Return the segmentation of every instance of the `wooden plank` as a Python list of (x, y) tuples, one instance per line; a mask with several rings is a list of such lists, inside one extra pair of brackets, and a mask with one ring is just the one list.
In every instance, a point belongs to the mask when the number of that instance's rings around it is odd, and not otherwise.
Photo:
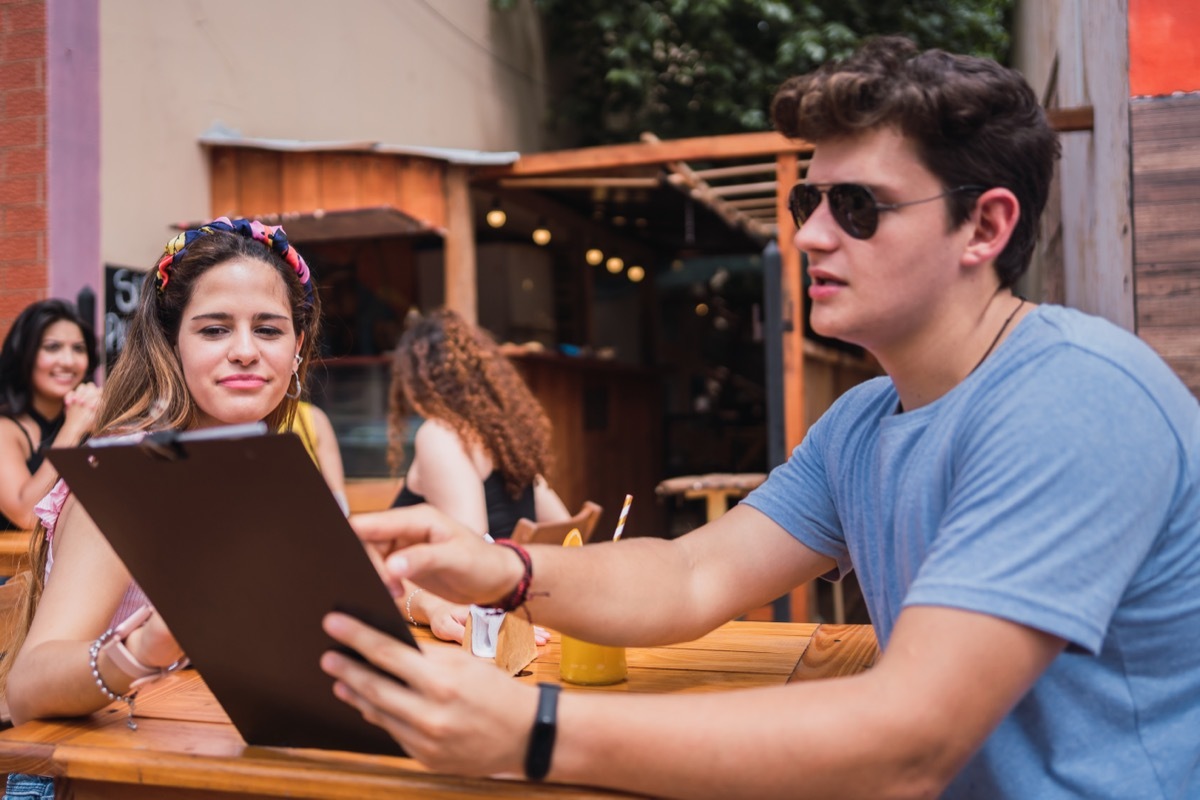
[(212, 148), (210, 155), (211, 176), (210, 183), (210, 206), (212, 218), (227, 216), (231, 218), (240, 216), (240, 175), (237, 151), (231, 148)]
[(803, 654), (787, 682), (842, 677), (855, 674), (873, 666), (879, 655), (878, 645), (873, 628), (867, 625), (835, 625), (823, 624), (816, 630), (812, 642)]
[(352, 209), (359, 206), (360, 177), (359, 170), (361, 155), (356, 153), (323, 152), (318, 155), (322, 208), (327, 211)]
[(319, 158), (317, 153), (309, 152), (291, 152), (282, 154), (281, 165), (281, 195), (280, 206), (277, 210), (282, 213), (311, 212), (324, 207), (322, 201)]
[(784, 420), (786, 452), (791, 452), (801, 441), (806, 431), (804, 349), (803, 287), (801, 257), (794, 243), (796, 231), (787, 203), (787, 194), (799, 177), (799, 163), (795, 154), (782, 154), (777, 159), (776, 192), (776, 212), (778, 220), (778, 244), (782, 263), (781, 278), (781, 295), (783, 328), (783, 358)]
[(239, 210), (240, 215), (250, 218), (279, 212), (282, 196), (281, 153), (259, 150), (242, 149), (238, 151), (239, 189), (240, 187)]
[(1186, 328), (1191, 330), (1197, 341), (1197, 349), (1200, 354), (1200, 264), (1192, 263), (1173, 270), (1140, 271), (1136, 272), (1138, 331), (1148, 328)]
[(1200, 341), (1195, 327), (1147, 327), (1138, 331), (1138, 335), (1170, 363), (1175, 359), (1187, 359), (1200, 357)]
[(397, 205), (397, 171), (398, 159), (391, 155), (369, 154), (361, 157), (361, 190), (359, 200), (360, 205), (369, 207)]
[(768, 132), (685, 138), (675, 140), (599, 146), (554, 152), (523, 155), (513, 165), (478, 170), (477, 177), (481, 180), (512, 176), (554, 175), (563, 173), (667, 163), (671, 161), (705, 160), (710, 161), (739, 158), (774, 157), (779, 153), (811, 152), (811, 145), (802, 141), (789, 139), (775, 131)]
[(1135, 174), (1147, 171), (1160, 171), (1169, 172), (1182, 169), (1200, 169), (1200, 148), (1189, 142), (1182, 142), (1178, 140), (1140, 140), (1132, 143), (1133, 170)]
[(435, 229), (443, 230), (449, 227), (449, 209), (448, 204), (449, 192), (445, 184), (451, 166), (428, 159), (412, 157), (398, 160), (397, 169), (396, 206), (407, 214), (423, 221)]
[(457, 312), (470, 324), (476, 324), (478, 317), (478, 306), (476, 274), (475, 234), (469, 189), (467, 169), (461, 166), (450, 166), (447, 170), (445, 180), (447, 219), (444, 258), (444, 279), (446, 307)]
[(1147, 229), (1138, 229), (1135, 239), (1135, 263), (1179, 264), (1200, 261), (1200, 237), (1186, 230), (1176, 230), (1156, 231)]
[(1092, 131), (1094, 127), (1094, 109), (1090, 106), (1067, 108), (1052, 108), (1046, 110), (1047, 119), (1051, 127), (1061, 133), (1080, 131)]
[(1159, 140), (1177, 139), (1194, 140), (1200, 125), (1200, 94), (1190, 94), (1176, 97), (1167, 97), (1131, 100), (1130, 106), (1131, 120), (1131, 132), (1135, 142), (1144, 138)]

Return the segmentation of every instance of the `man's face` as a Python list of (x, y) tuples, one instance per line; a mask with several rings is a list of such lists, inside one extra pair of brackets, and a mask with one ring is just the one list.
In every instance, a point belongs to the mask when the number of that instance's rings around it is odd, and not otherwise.
[[(876, 353), (914, 341), (927, 323), (953, 302), (953, 283), (962, 279), (959, 260), (970, 237), (969, 223), (950, 230), (944, 198), (879, 212), (877, 230), (867, 239), (853, 238), (834, 218), (827, 195), (795, 234), (795, 245), (807, 255), (812, 303), (811, 325), (816, 332), (858, 344)], [(805, 181), (824, 190), (834, 184), (860, 184), (870, 188), (877, 204), (903, 203), (935, 197), (947, 189), (920, 161), (911, 141), (889, 127), (853, 137), (820, 143), (816, 148)]]

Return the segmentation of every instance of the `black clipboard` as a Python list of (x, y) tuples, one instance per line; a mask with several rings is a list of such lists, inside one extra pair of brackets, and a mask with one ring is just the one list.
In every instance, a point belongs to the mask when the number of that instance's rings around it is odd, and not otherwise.
[(332, 694), (332, 679), (318, 667), (322, 652), (338, 646), (319, 627), (324, 613), (341, 610), (417, 648), (403, 617), (297, 435), (267, 433), (263, 423), (178, 433), (169, 431), (95, 440), (88, 446), (50, 449), (48, 457), (157, 609), (245, 741), (252, 745), (321, 748), (403, 756), (403, 750), (391, 737)]

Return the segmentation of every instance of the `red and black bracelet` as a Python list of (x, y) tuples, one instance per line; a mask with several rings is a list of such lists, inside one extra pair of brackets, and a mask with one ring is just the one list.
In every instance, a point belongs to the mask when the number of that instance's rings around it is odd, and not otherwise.
[(524, 605), (528, 599), (532, 582), (533, 573), (531, 557), (525, 548), (509, 539), (499, 539), (494, 543), (510, 548), (516, 553), (523, 563), (524, 573), (512, 593), (498, 601), (485, 606), (507, 612), (513, 611)]

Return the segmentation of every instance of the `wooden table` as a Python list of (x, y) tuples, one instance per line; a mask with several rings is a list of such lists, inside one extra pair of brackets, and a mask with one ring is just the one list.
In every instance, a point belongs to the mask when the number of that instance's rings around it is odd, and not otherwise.
[(656, 494), (660, 496), (681, 495), (688, 499), (704, 499), (706, 503), (706, 521), (711, 522), (723, 515), (728, 509), (729, 499), (743, 497), (763, 483), (768, 475), (764, 473), (711, 473), (709, 474), (680, 476), (663, 480), (656, 487)]
[[(369, 799), (437, 796), (448, 798), (510, 797), (608, 798), (627, 795), (584, 787), (460, 777), (433, 773), (411, 759), (317, 750), (254, 747), (245, 745), (197, 674), (191, 670), (169, 677), (147, 689), (137, 703), (139, 730), (128, 730), (124, 706), (115, 705), (81, 720), (33, 722), (0, 733), (0, 772), (19, 771), (59, 776), (59, 798), (128, 798), (132, 800), (155, 798), (254, 798), (277, 797)], [(875, 636), (868, 626), (821, 626), (805, 623), (733, 622), (696, 641), (665, 647), (628, 649), (629, 681), (609, 687), (566, 687), (566, 691), (692, 693), (776, 685), (787, 682), (851, 674), (871, 665), (875, 657)], [(558, 681), (559, 639), (555, 635), (520, 681)], [(447, 646), (431, 642), (426, 632), (421, 646)]]

